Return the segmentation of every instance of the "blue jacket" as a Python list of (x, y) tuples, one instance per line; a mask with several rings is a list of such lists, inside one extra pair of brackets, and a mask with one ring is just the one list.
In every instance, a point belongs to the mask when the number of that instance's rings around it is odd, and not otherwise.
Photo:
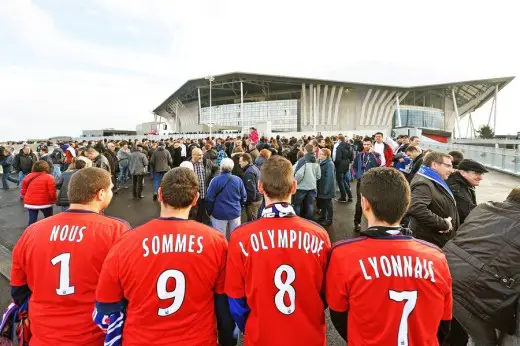
[(223, 172), (212, 180), (209, 185), (207, 195), (205, 201), (208, 213), (210, 215), (219, 220), (231, 220), (241, 216), (241, 208), (245, 203), (247, 199), (247, 194), (242, 180), (238, 177), (234, 176), (227, 172)]
[(320, 162), (321, 177), (318, 181), (317, 192), (317, 197), (324, 199), (331, 199), (335, 197), (335, 167), (333, 162), (330, 157)]
[(353, 166), (353, 170), (354, 174), (357, 179), (361, 179), (365, 172), (371, 169), (371, 168), (380, 167), (381, 163), (380, 154), (375, 151), (371, 153), (367, 152), (362, 152), (358, 153), (354, 162)]
[(260, 172), (258, 168), (254, 165), (250, 164), (246, 170), (243, 179), (247, 194), (247, 203), (245, 204), (250, 204), (254, 202), (262, 201), (262, 196), (258, 190), (258, 181), (260, 176)]

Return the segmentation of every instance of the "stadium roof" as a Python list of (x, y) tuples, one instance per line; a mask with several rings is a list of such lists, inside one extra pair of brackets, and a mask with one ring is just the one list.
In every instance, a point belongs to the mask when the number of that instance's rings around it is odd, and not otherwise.
[[(495, 85), (501, 90), (516, 77), (505, 77), (429, 85), (411, 86), (395, 86), (307, 78), (237, 72), (227, 74), (215, 75), (211, 86), (212, 100), (212, 105), (224, 104), (240, 98), (240, 81), (243, 85), (244, 101), (251, 101), (263, 99), (281, 99), (300, 98), (301, 88), (302, 83), (309, 84), (323, 84), (341, 86), (348, 89), (363, 88), (390, 89), (396, 91), (432, 92), (441, 96), (452, 97), (452, 90), (454, 91), (458, 107), (464, 109), (461, 115), (469, 110), (478, 108), (489, 100), (494, 95)], [(198, 102), (199, 92), (203, 106), (207, 106), (209, 97), (209, 80), (206, 78), (190, 79), (153, 111), (156, 115), (163, 110), (174, 110), (175, 104), (184, 104), (192, 102)]]

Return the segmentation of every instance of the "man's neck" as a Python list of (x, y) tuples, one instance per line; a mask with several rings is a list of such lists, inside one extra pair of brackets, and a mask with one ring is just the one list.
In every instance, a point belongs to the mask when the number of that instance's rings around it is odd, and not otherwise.
[(72, 210), (77, 210), (90, 211), (96, 213), (100, 213), (102, 210), (99, 206), (92, 203), (93, 204), (77, 204), (71, 203), (69, 209)]
[(180, 209), (175, 209), (171, 207), (165, 206), (163, 203), (161, 206), (160, 218), (171, 218), (188, 219), (191, 208), (191, 207)]
[(400, 223), (399, 222), (395, 223), (390, 223), (382, 221), (376, 220), (368, 220), (368, 225), (369, 229), (371, 227), (400, 227)]
[(288, 197), (284, 199), (271, 199), (266, 195), (264, 195), (265, 203), (266, 207), (267, 205), (278, 204), (283, 204), (281, 203), (291, 204), (291, 196)]

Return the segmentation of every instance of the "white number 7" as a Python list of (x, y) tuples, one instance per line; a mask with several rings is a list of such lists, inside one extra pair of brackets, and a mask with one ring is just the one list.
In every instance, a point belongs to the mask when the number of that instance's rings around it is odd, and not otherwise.
[(390, 299), (399, 302), (405, 301), (403, 312), (401, 318), (398, 334), (398, 339), (397, 346), (408, 346), (408, 318), (411, 313), (414, 309), (416, 305), (417, 299), (417, 291), (403, 291), (399, 292), (397, 291), (389, 290), (389, 295)]

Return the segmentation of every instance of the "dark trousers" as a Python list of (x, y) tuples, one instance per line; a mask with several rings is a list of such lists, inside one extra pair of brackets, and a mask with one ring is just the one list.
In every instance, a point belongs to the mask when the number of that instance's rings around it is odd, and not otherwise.
[(249, 222), (258, 219), (258, 214), (261, 204), (263, 204), (263, 201), (259, 201), (257, 202), (253, 202), (245, 206), (245, 210), (247, 218), (247, 222)]
[[(4, 168), (2, 176), (2, 184), (4, 189), (9, 189), (8, 182), (9, 181), (13, 183), (18, 184), (18, 179), (12, 178), (9, 171), (8, 173), (8, 168)], [(8, 167), (7, 165), (6, 167)]]
[(117, 176), (116, 175), (112, 175), (111, 178), (111, 179), (113, 186), (114, 184), (113, 191), (117, 190), (118, 186)]
[[(295, 195), (294, 202), (294, 209), (296, 214), (303, 217), (307, 219), (312, 219), (313, 213), (313, 199), (315, 192), (314, 190), (297, 190)], [(304, 211), (304, 215), (301, 215), (303, 206)]]
[(336, 171), (336, 181), (338, 185), (340, 191), (341, 197), (341, 199), (346, 199), (348, 194), (348, 198), (352, 200), (352, 195), (351, 191), (350, 186), (347, 182), (347, 173), (345, 172), (340, 172)]
[(454, 317), (451, 322), (451, 326), (450, 333), (448, 340), (450, 346), (465, 346), (468, 344), (468, 340), (469, 338), (467, 333), (457, 320)]
[(210, 220), (207, 212), (205, 203), (205, 199), (203, 199), (199, 198), (193, 212), (193, 216), (195, 219), (197, 221), (207, 225), (210, 225)]
[(43, 213), (44, 217), (45, 218), (49, 217), (53, 215), (53, 208), (52, 206), (47, 208), (41, 209), (28, 209), (29, 216), (29, 220), (28, 225), (29, 226), (37, 221), (39, 211), (41, 211)]
[(331, 222), (333, 221), (333, 208), (332, 199), (330, 198), (322, 199), (324, 198), (318, 198), (317, 201), (317, 205), (320, 210), (321, 210), (320, 217), (321, 218)]
[(134, 198), (139, 197), (142, 195), (144, 180), (144, 175), (132, 175), (132, 179), (133, 185), (132, 183), (133, 192), (133, 196)]
[(361, 205), (361, 196), (360, 191), (361, 179), (359, 179), (357, 180), (356, 191), (356, 200), (355, 213), (354, 224), (358, 225), (359, 224), (361, 223), (362, 212)]

